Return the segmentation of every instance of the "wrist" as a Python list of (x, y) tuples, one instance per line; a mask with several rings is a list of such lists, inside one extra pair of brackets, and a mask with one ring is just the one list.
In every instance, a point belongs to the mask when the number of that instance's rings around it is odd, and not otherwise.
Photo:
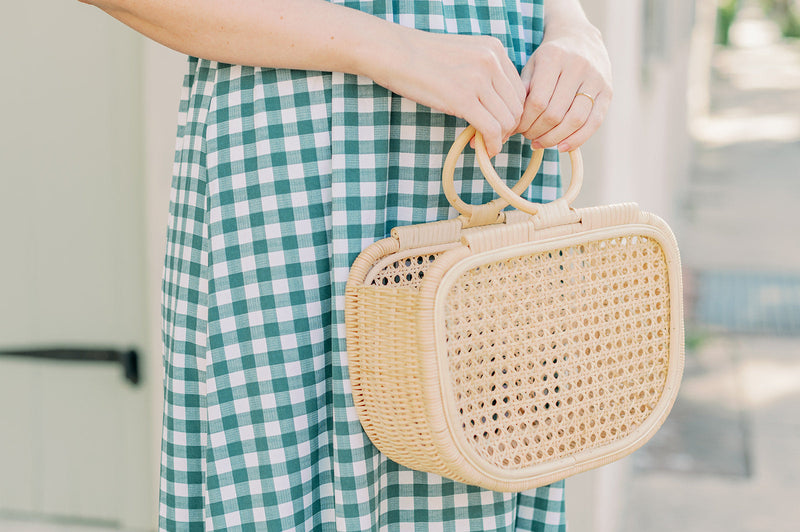
[(412, 33), (420, 31), (412, 29), (381, 19), (376, 19), (373, 24), (360, 33), (359, 42), (353, 48), (353, 54), (350, 61), (352, 66), (352, 73), (370, 78), (375, 82), (385, 87), (389, 86), (392, 80), (397, 74), (398, 69), (406, 63), (405, 58), (400, 57), (401, 53), (410, 49), (413, 44)]
[(585, 18), (581, 20), (572, 20), (568, 22), (560, 20), (556, 22), (551, 22), (545, 25), (543, 41), (558, 39), (566, 36), (573, 37), (579, 37), (591, 40), (603, 42), (602, 34), (600, 30)]
[(559, 38), (563, 36), (582, 36), (602, 40), (602, 36), (599, 30), (590, 22), (578, 0), (544, 0), (544, 40), (549, 40)]

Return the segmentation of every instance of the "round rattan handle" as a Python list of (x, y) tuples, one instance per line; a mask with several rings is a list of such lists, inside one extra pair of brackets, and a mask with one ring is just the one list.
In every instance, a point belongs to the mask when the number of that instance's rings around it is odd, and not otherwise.
[[(475, 131), (475, 151), (483, 175), (495, 191), (509, 204), (522, 211), (532, 215), (537, 213), (540, 204), (528, 201), (520, 196), (521, 191), (518, 191), (516, 185), (512, 190), (504, 183), (495, 170), (488, 155), (484, 141), (480, 132)], [(569, 204), (576, 199), (581, 189), (583, 178), (583, 161), (579, 148), (569, 152), (572, 170), (570, 184), (567, 190), (561, 198)]]
[[(470, 217), (475, 206), (465, 202), (459, 197), (454, 185), (454, 173), (457, 161), (462, 152), (474, 135), (476, 139), (476, 150), (478, 145), (477, 139), (481, 139), (480, 143), (487, 161), (489, 161), (486, 149), (482, 139), (471, 124), (456, 138), (445, 160), (442, 177), (444, 193), (452, 206), (461, 214)], [(521, 200), (520, 196), (532, 182), (537, 173), (543, 157), (543, 150), (535, 150), (530, 162), (519, 181), (513, 188), (509, 188), (503, 183), (503, 187), (510, 192), (512, 196)], [(510, 204), (515, 205), (501, 194), (502, 200), (495, 200), (498, 211)], [(500, 180), (490, 161), (488, 164), (498, 181)], [(485, 169), (481, 166), (482, 172), (491, 183)], [(491, 186), (500, 193), (495, 185)]]

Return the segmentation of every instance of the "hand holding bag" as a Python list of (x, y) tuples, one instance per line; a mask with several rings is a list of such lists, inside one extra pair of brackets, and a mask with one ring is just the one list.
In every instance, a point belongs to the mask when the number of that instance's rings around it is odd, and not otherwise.
[[(645, 443), (663, 423), (676, 397), (683, 369), (683, 328), (680, 260), (675, 239), (666, 222), (631, 203), (578, 209), (569, 207), (581, 188), (583, 169), (579, 151), (571, 152), (572, 180), (565, 196), (547, 204), (534, 204), (519, 197), (536, 175), (543, 154), (538, 151), (515, 188), (506, 187), (493, 168), (480, 135), (470, 126), (457, 138), (445, 162), (443, 185), (447, 198), (462, 215), (450, 220), (393, 228), (391, 236), (366, 248), (353, 264), (345, 293), (348, 360), (354, 402), (363, 428), (380, 451), (402, 465), (497, 491), (519, 491), (547, 484), (626, 456)], [(480, 207), (464, 203), (454, 190), (453, 175), (458, 156), (474, 135), (480, 170), (501, 197)], [(518, 210), (501, 210), (510, 204)]]

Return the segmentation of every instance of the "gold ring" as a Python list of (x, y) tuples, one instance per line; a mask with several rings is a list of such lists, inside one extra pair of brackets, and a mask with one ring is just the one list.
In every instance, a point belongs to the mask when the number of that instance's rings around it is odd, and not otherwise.
[(576, 94), (576, 98), (578, 96), (584, 96), (590, 99), (593, 107), (595, 103), (595, 102), (594, 98), (588, 94), (584, 92), (579, 92)]

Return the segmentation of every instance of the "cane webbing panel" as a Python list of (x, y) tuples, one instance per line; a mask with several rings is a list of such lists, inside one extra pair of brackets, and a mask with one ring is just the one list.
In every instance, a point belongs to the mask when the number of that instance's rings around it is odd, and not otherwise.
[(452, 390), (458, 419), (467, 440), (481, 458), (502, 469), (519, 469), (594, 449), (626, 436), (652, 413), (664, 388), (669, 364), (670, 294), (666, 259), (658, 241), (644, 236), (620, 236), (492, 262), (464, 272), (448, 294), (444, 320)]

